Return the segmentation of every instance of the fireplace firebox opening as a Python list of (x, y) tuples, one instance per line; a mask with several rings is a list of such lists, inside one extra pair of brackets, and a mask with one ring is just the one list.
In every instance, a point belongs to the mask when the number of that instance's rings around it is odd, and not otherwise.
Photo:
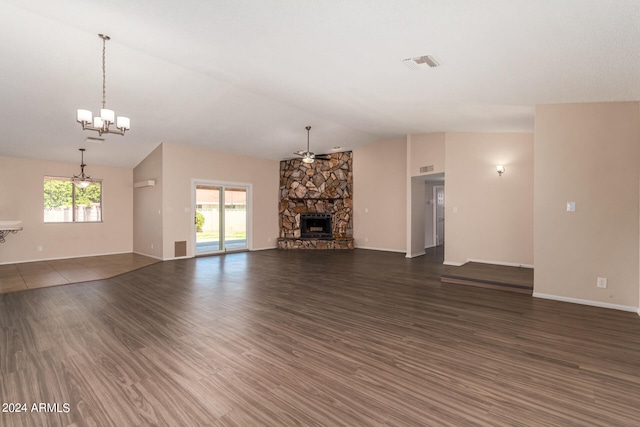
[(332, 238), (332, 213), (300, 213), (300, 238)]

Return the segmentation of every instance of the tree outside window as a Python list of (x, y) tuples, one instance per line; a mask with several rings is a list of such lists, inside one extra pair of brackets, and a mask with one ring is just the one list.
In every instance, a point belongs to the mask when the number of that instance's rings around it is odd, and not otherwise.
[(94, 181), (86, 188), (82, 189), (74, 186), (70, 178), (48, 177), (44, 177), (44, 223), (73, 222), (102, 222), (102, 182), (98, 180)]

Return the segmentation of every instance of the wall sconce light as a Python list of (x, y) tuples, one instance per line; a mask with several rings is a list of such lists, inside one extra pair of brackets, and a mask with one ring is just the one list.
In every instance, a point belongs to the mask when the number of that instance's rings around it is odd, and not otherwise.
[(496, 167), (498, 175), (501, 176), (505, 171), (505, 167), (502, 165), (497, 165)]

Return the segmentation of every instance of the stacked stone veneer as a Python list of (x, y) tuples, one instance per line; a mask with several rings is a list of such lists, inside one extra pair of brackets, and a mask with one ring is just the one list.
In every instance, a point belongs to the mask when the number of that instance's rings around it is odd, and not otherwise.
[[(285, 160), (280, 162), (280, 198), (279, 209), (280, 237), (278, 241), (278, 248), (285, 249), (353, 249), (353, 229), (352, 206), (353, 185), (352, 166), (352, 152), (331, 153), (329, 160), (317, 160), (313, 163), (307, 164), (298, 159)], [(301, 238), (300, 219), (300, 213), (332, 213), (332, 239)]]

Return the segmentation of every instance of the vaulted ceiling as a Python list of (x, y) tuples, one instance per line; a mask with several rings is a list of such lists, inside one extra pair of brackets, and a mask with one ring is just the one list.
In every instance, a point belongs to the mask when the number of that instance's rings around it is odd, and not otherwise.
[[(311, 125), (311, 149), (316, 152), (330, 152), (335, 145), (347, 150), (383, 138), (438, 131), (533, 131), (535, 104), (640, 100), (640, 2), (636, 0), (341, 0), (306, 1), (292, 0), (110, 0), (0, 0), (0, 127), (0, 155), (77, 162), (77, 148), (87, 147), (86, 163), (133, 167), (161, 142), (197, 145), (217, 150), (273, 159), (287, 158), (306, 145), (305, 125)], [(107, 107), (131, 118), (131, 131), (123, 137), (109, 134), (102, 145), (84, 141), (96, 133), (83, 131), (75, 119), (76, 108), (99, 111), (102, 96), (101, 43), (98, 32), (112, 36), (107, 45)], [(443, 65), (425, 70), (411, 70), (401, 60), (426, 54), (435, 55)]]

